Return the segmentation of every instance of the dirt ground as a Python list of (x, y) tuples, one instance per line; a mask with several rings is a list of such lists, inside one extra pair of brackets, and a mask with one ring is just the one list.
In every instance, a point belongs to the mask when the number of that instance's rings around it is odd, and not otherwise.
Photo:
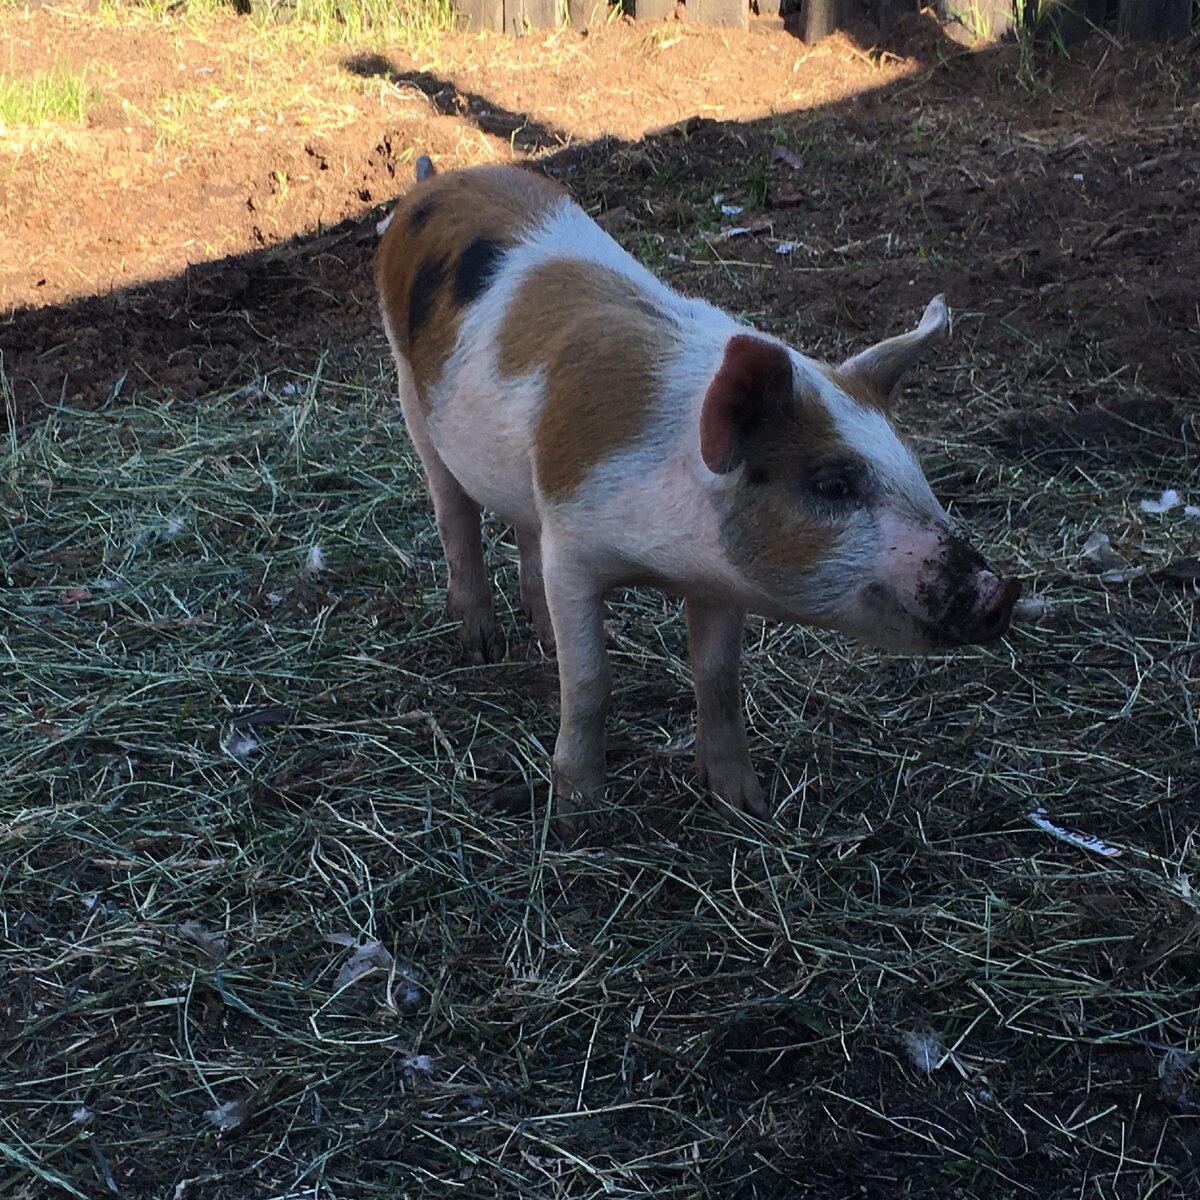
[[(26, 1197), (454, 1196), (791, 1200), (1195, 1195), (1200, 1184), (1197, 933), (1196, 561), (1200, 529), (1181, 504), (1200, 505), (1200, 47), (1125, 48), (1104, 37), (1060, 55), (958, 45), (924, 17), (806, 47), (771, 21), (742, 34), (630, 23), (508, 40), (447, 35), (404, 46), (336, 47), (227, 16), (195, 20), (0, 8), (7, 71), (85, 64), (102, 93), (87, 126), (0, 129), (0, 374), (13, 468), (0, 482), (5, 655), (0, 772), (23, 772), (0, 812), (0, 1029), (0, 1191)], [(554, 665), (518, 644), (506, 664), (466, 671), (439, 612), (445, 577), (428, 507), (387, 396), (392, 376), (370, 289), (375, 227), (424, 151), (440, 166), (519, 159), (562, 180), (623, 244), (673, 284), (827, 357), (911, 325), (939, 291), (953, 309), (953, 338), (919, 373), (902, 402), (937, 494), (1050, 609), (1008, 649), (915, 665), (852, 655), (826, 636), (755, 624), (746, 669), (755, 758), (772, 792), (773, 825), (750, 836), (718, 825), (687, 776), (688, 672), (677, 613), (643, 593), (612, 607), (618, 690), (611, 759), (628, 827), (609, 844), (570, 853), (548, 844), (533, 798), (554, 732)], [(1127, 850), (1113, 859), (1053, 839), (1025, 819), (1031, 803), (1055, 804)], [(1102, 587), (1079, 548), (1095, 528), (1140, 572)], [(513, 548), (489, 525), (488, 561), (518, 629)], [(1183, 501), (1161, 518), (1136, 503), (1170, 486)], [(364, 983), (350, 969), (361, 950), (379, 956)], [(320, 537), (329, 568), (299, 570)]]
[[(271, 41), (243, 20), (105, 22), (66, 7), (0, 13), (12, 70), (35, 71), (57, 61), (88, 68), (103, 94), (86, 127), (0, 132), (5, 253), (0, 268), (0, 349), (19, 415), (49, 403), (96, 404), (138, 381), (191, 397), (270, 368), (351, 370), (350, 347), (379, 346), (367, 268), (376, 220), (407, 181), (415, 153), (429, 152), (442, 167), (532, 156), (618, 225), (614, 231), (685, 287), (700, 281), (685, 261), (739, 259), (751, 269), (703, 274), (704, 294), (797, 337), (858, 336), (909, 319), (924, 291), (946, 290), (967, 337), (982, 337), (1017, 370), (1045, 374), (1029, 357), (1046, 354), (1069, 394), (1073, 370), (1056, 355), (1066, 348), (1097, 356), (1158, 414), (1197, 389), (1195, 290), (1198, 248), (1194, 47), (1159, 56), (1096, 43), (1025, 73), (1015, 46), (972, 55), (915, 18), (880, 40), (869, 28), (807, 48), (771, 21), (745, 34), (618, 22), (584, 36), (567, 31), (515, 40), (445, 36), (428, 48), (362, 51)], [(770, 223), (770, 234), (722, 244), (716, 192)], [(771, 159), (774, 144), (794, 146), (793, 166)], [(683, 121), (689, 132), (655, 137), (652, 132)]]
[(84, 129), (8, 130), (0, 143), (9, 164), (0, 188), (8, 244), (0, 272), (0, 307), (15, 315), (3, 334), (6, 363), (25, 405), (31, 386), (49, 402), (106, 397), (126, 370), (192, 395), (222, 384), (248, 361), (302, 367), (313, 359), (301, 349), (370, 337), (366, 271), (373, 219), (407, 181), (414, 154), (427, 151), (442, 166), (504, 161), (612, 140), (613, 151), (657, 127), (698, 116), (717, 123), (762, 118), (772, 111), (831, 102), (904, 75), (912, 66), (893, 59), (879, 69), (844, 42), (811, 51), (772, 28), (737, 38), (676, 25), (661, 32), (622, 22), (582, 36), (568, 31), (511, 39), (444, 36), (427, 50), (322, 48), (293, 38), (281, 51), (236, 16), (192, 24), (143, 20), (113, 28), (69, 9), (42, 9), (26, 15), (0, 14), (14, 70), (32, 72), (62, 61), (100, 81), (104, 98)]

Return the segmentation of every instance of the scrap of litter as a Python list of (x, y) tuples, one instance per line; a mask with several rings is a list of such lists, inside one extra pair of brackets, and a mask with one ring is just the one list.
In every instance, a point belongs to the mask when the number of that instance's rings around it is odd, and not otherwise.
[(1045, 809), (1039, 806), (1029, 809), (1026, 813), (1026, 818), (1036, 826), (1060, 840), (1080, 847), (1109, 858), (1120, 856), (1123, 852), (1121, 848), (1110, 845), (1092, 835), (1069, 830), (1056, 824), (1049, 819)]

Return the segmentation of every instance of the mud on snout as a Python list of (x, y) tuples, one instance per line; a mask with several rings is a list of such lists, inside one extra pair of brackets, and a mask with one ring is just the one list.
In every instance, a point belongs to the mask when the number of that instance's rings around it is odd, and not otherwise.
[(992, 643), (1007, 633), (1021, 588), (1019, 580), (1001, 578), (965, 539), (949, 531), (931, 531), (934, 545), (923, 554), (910, 545), (889, 555), (882, 572), (864, 586), (858, 600), (867, 617), (860, 635), (866, 641), (883, 648), (919, 654), (963, 645)]

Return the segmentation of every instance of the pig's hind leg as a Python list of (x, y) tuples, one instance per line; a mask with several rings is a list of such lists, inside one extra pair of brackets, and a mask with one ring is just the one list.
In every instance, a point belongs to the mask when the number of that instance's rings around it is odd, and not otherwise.
[(544, 651), (548, 654), (553, 653), (555, 648), (554, 629), (546, 599), (543, 568), (540, 530), (518, 527), (516, 536), (520, 559), (520, 591), (523, 611), (532, 624), (535, 633)]
[(764, 819), (768, 814), (761, 788), (750, 759), (742, 707), (739, 666), (744, 619), (742, 611), (731, 605), (704, 597), (688, 596), (685, 603), (690, 658), (692, 662), (697, 709), (696, 764), (700, 781), (728, 805)]
[(484, 565), (480, 506), (464, 490), (443, 462), (431, 440), (426, 417), (420, 406), (410, 371), (402, 361), (399, 365), (401, 405), (410, 435), (424, 467), (439, 534), (448, 567), (447, 614), (460, 623), (459, 637), (465, 661), (477, 664), (496, 661), (503, 656), (503, 647), (498, 638), (491, 590)]

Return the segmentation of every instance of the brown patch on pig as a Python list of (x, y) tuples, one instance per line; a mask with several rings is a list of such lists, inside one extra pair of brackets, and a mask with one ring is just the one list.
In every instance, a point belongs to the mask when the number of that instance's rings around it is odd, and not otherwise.
[(535, 468), (539, 486), (546, 495), (559, 502), (571, 497), (597, 465), (634, 443), (644, 433), (659, 386), (654, 366), (675, 334), (672, 323), (632, 281), (600, 265), (579, 260), (559, 260), (532, 271), (515, 294), (499, 334), (499, 369), (508, 378), (543, 370), (547, 389), (535, 434)]
[(839, 534), (837, 518), (818, 511), (818, 504), (806, 500), (805, 487), (819, 468), (850, 453), (837, 431), (833, 417), (817, 392), (797, 377), (789, 409), (770, 414), (748, 431), (744, 441), (744, 469), (728, 500), (722, 530), (729, 556), (754, 581), (769, 591), (786, 591), (797, 575), (831, 554)]
[(822, 365), (821, 370), (832, 383), (836, 387), (862, 406), (879, 411), (885, 415), (889, 414), (891, 407), (891, 398), (873, 386), (866, 380), (852, 371), (844, 371), (835, 366)]
[(532, 225), (566, 195), (560, 187), (544, 177), (513, 167), (479, 167), (433, 176), (416, 185), (399, 204), (377, 248), (374, 261), (375, 280), (382, 311), (400, 353), (410, 362), (421, 407), (428, 409), (427, 390), (436, 381), (456, 343), (463, 310), (481, 294), (504, 252)]

